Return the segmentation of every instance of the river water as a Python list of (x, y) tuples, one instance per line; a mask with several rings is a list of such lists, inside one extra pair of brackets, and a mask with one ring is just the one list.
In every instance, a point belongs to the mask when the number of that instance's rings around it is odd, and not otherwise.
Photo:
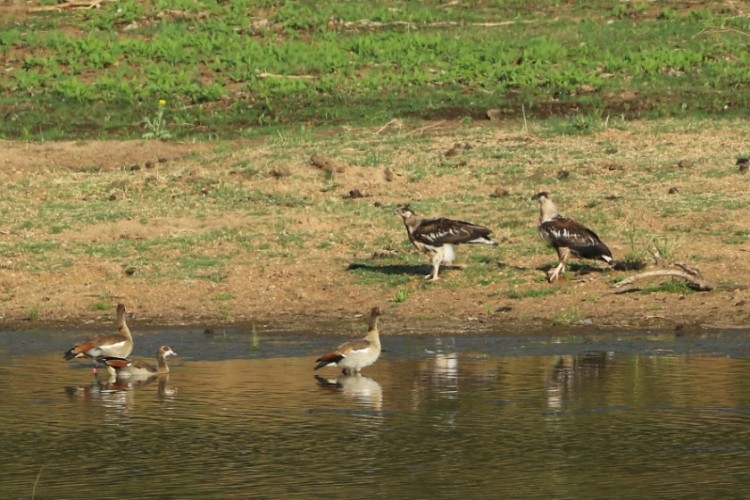
[(380, 360), (360, 377), (343, 377), (334, 367), (313, 371), (314, 359), (341, 341), (338, 337), (288, 333), (260, 334), (231, 330), (210, 333), (187, 329), (139, 332), (134, 356), (150, 358), (160, 344), (169, 344), (180, 356), (170, 359), (170, 377), (130, 386), (92, 376), (89, 362), (63, 362), (61, 352), (83, 336), (81, 332), (33, 331), (0, 333), (0, 498), (72, 499), (81, 498), (421, 498), (687, 498), (750, 497), (750, 331), (571, 333), (562, 335), (382, 336), (385, 350)]

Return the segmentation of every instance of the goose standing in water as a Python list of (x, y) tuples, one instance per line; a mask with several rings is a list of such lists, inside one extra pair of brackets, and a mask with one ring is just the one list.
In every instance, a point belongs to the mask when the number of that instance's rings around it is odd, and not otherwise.
[(97, 361), (106, 366), (111, 376), (115, 376), (118, 378), (141, 377), (149, 377), (159, 375), (165, 375), (169, 373), (169, 368), (167, 364), (166, 358), (171, 355), (175, 356), (178, 354), (169, 347), (165, 345), (158, 348), (156, 353), (157, 365), (138, 360), (132, 360), (121, 357), (107, 356), (100, 356)]
[[(66, 360), (70, 360), (76, 358), (90, 358), (95, 359), (101, 356), (111, 356), (125, 358), (132, 352), (133, 346), (133, 337), (127, 325), (125, 316), (126, 310), (124, 304), (118, 304), (117, 309), (117, 333), (109, 334), (99, 335), (78, 343), (65, 352), (62, 357)], [(96, 373), (96, 367), (92, 370)]]
[(349, 375), (359, 373), (362, 369), (371, 365), (377, 360), (381, 353), (381, 346), (378, 328), (378, 319), (380, 315), (380, 311), (378, 307), (373, 307), (370, 314), (368, 333), (364, 338), (344, 343), (335, 350), (328, 353), (322, 356), (316, 360), (315, 370), (330, 365), (334, 365), (342, 368), (342, 374)]

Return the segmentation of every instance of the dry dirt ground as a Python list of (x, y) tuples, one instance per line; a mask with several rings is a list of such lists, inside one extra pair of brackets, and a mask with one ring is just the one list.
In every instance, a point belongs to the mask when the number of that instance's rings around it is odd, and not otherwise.
[[(136, 275), (124, 280), (117, 264), (91, 257), (61, 271), (30, 272), (17, 262), (24, 256), (4, 256), (0, 271), (0, 326), (9, 329), (30, 329), (59, 325), (67, 327), (108, 328), (114, 319), (114, 311), (91, 310), (90, 303), (105, 293), (113, 303), (124, 302), (128, 307), (131, 324), (146, 326), (193, 325), (202, 328), (251, 325), (269, 330), (287, 329), (336, 332), (346, 334), (363, 330), (360, 316), (375, 304), (384, 308), (383, 332), (393, 333), (501, 331), (506, 333), (553, 332), (572, 327), (595, 329), (672, 329), (716, 327), (750, 327), (750, 291), (742, 284), (750, 282), (749, 244), (719, 245), (714, 237), (690, 242), (690, 254), (711, 255), (698, 266), (713, 283), (733, 283), (733, 287), (698, 293), (617, 293), (607, 275), (568, 273), (563, 279), (547, 286), (559, 288), (561, 292), (543, 297), (511, 298), (500, 290), (488, 295), (488, 287), (455, 288), (445, 284), (462, 271), (446, 271), (443, 282), (432, 287), (414, 286), (412, 295), (400, 304), (392, 301), (393, 291), (359, 283), (344, 269), (353, 256), (351, 250), (336, 245), (277, 269), (269, 262), (253, 264), (249, 259), (228, 267), (225, 280), (219, 283), (184, 280), (145, 280)], [(113, 170), (166, 157), (172, 166), (215, 148), (216, 144), (187, 144), (140, 141), (124, 142), (38, 143), (0, 142), (0, 173), (6, 182), (17, 182), (44, 172), (65, 172), (86, 165), (110, 165)], [(157, 235), (204, 230), (211, 221), (183, 218), (178, 221), (153, 219), (149, 224), (133, 222), (113, 229), (104, 225), (81, 232), (68, 231), (45, 237), (61, 239), (110, 240), (114, 238), (148, 238)], [(645, 134), (659, 147), (670, 147), (701, 169), (701, 156), (709, 143), (718, 155), (724, 147), (731, 156), (744, 145), (742, 134), (726, 140), (732, 144), (716, 144), (716, 131), (706, 131), (710, 136), (702, 139), (699, 131), (684, 134)], [(353, 166), (337, 178), (343, 187), (358, 186), (373, 193), (385, 188), (384, 179), (363, 182), (362, 171)], [(540, 268), (555, 261), (551, 251), (530, 258), (522, 264), (529, 281), (539, 285)], [(432, 150), (446, 152), (457, 139), (451, 129), (435, 126)], [(218, 319), (215, 302), (206, 299), (220, 292), (233, 295), (232, 314)], [(621, 149), (630, 134), (608, 129), (589, 141), (617, 143)], [(0, 227), (0, 241), (11, 243), (34, 236)], [(746, 194), (750, 176), (736, 176), (727, 181), (732, 191)], [(666, 224), (657, 214), (643, 213), (640, 220), (645, 227), (662, 227)], [(403, 200), (415, 186), (388, 187), (392, 201)], [(518, 136), (517, 132), (496, 131), (488, 132), (498, 143)], [(627, 249), (624, 235), (612, 241), (613, 251), (621, 255)], [(434, 187), (420, 186), (421, 196), (451, 188), (437, 182)], [(240, 225), (252, 222), (242, 217), (230, 214), (220, 223)], [(400, 222), (394, 219), (393, 238), (406, 238)], [(734, 227), (749, 229), (750, 218), (743, 212), (744, 220), (733, 221)], [(592, 167), (609, 174), (605, 160), (594, 159)], [(29, 318), (30, 304), (42, 304), (40, 315)], [(503, 255), (502, 266), (522, 265), (511, 256)], [(530, 238), (537, 238), (533, 219), (524, 230)], [(315, 217), (300, 217), (299, 224), (315, 224)], [(305, 176), (297, 184), (283, 189), (304, 189)], [(560, 144), (568, 138), (534, 139)], [(261, 146), (246, 154), (264, 155)], [(498, 228), (496, 235), (507, 239), (508, 232)], [(248, 144), (231, 147), (248, 152)], [(690, 193), (690, 188), (681, 184), (681, 191)], [(666, 184), (653, 192), (666, 192)], [(269, 178), (267, 182), (281, 185), (278, 180)], [(312, 191), (319, 191), (318, 179)], [(644, 140), (643, 134), (631, 140)], [(582, 205), (569, 211), (582, 211)]]

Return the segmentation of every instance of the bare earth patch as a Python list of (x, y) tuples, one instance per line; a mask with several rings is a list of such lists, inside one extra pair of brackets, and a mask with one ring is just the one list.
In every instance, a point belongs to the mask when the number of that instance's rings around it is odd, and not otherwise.
[[(676, 123), (624, 124), (581, 136), (546, 134), (544, 130), (523, 131), (519, 123), (494, 123), (471, 127), (445, 122), (414, 130), (360, 130), (313, 137), (302, 134), (259, 143), (178, 144), (152, 141), (59, 143), (1, 143), (0, 167), (7, 187), (2, 208), (7, 215), (0, 225), (0, 312), (5, 328), (34, 328), (45, 325), (108, 327), (115, 319), (107, 304), (126, 303), (134, 325), (256, 326), (349, 334), (362, 328), (356, 317), (377, 304), (384, 309), (383, 332), (527, 332), (579, 327), (598, 329), (730, 327), (750, 327), (749, 256), (748, 177), (737, 171), (735, 157), (747, 152), (748, 125), (726, 122), (702, 127)], [(554, 252), (543, 245), (536, 233), (536, 206), (529, 196), (542, 189), (553, 193), (562, 212), (595, 228), (619, 259), (636, 252), (653, 269), (686, 260), (719, 287), (712, 292), (634, 291), (627, 293), (613, 287), (615, 278), (630, 277), (634, 272), (600, 271), (597, 265), (569, 270), (558, 283), (545, 283), (545, 270), (556, 263)], [(467, 269), (441, 271), (442, 280), (430, 285), (421, 276), (429, 271), (428, 261), (409, 246), (401, 221), (392, 214), (394, 205), (409, 201), (425, 216), (448, 216), (488, 225), (501, 243), (499, 249), (458, 247), (458, 259)], [(334, 159), (342, 168), (328, 172), (309, 163), (315, 153)], [(198, 270), (187, 270), (186, 252), (198, 260)], [(636, 283), (639, 288), (673, 281), (665, 278)], [(660, 248), (670, 254), (663, 261), (653, 254)]]

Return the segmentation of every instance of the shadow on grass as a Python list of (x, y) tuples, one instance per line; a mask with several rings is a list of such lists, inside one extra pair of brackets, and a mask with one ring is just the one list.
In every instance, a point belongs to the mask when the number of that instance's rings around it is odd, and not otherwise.
[(351, 263), (347, 268), (348, 271), (354, 271), (358, 270), (363, 271), (380, 273), (386, 275), (412, 275), (423, 276), (430, 273), (432, 269), (432, 267), (428, 265), (394, 265), (392, 264), (376, 265), (357, 263)]
[[(581, 275), (596, 273), (603, 274), (611, 270), (622, 271), (640, 270), (647, 266), (641, 261), (615, 261), (611, 267), (602, 266), (598, 266), (594, 264), (588, 264), (584, 262), (568, 262), (566, 265), (566, 273), (569, 272)], [(547, 273), (556, 267), (557, 263), (553, 264), (546, 264), (535, 268), (538, 270)]]
[[(350, 263), (347, 268), (348, 271), (360, 271), (373, 272), (388, 275), (405, 275), (426, 276), (432, 273), (432, 265), (428, 264), (424, 265), (415, 265), (387, 264), (379, 265), (359, 263)], [(458, 271), (465, 270), (469, 264), (443, 264), (439, 267), (441, 275), (445, 271)], [(529, 269), (521, 266), (510, 266), (499, 261), (496, 265), (498, 269), (506, 268), (510, 268), (523, 271)]]

